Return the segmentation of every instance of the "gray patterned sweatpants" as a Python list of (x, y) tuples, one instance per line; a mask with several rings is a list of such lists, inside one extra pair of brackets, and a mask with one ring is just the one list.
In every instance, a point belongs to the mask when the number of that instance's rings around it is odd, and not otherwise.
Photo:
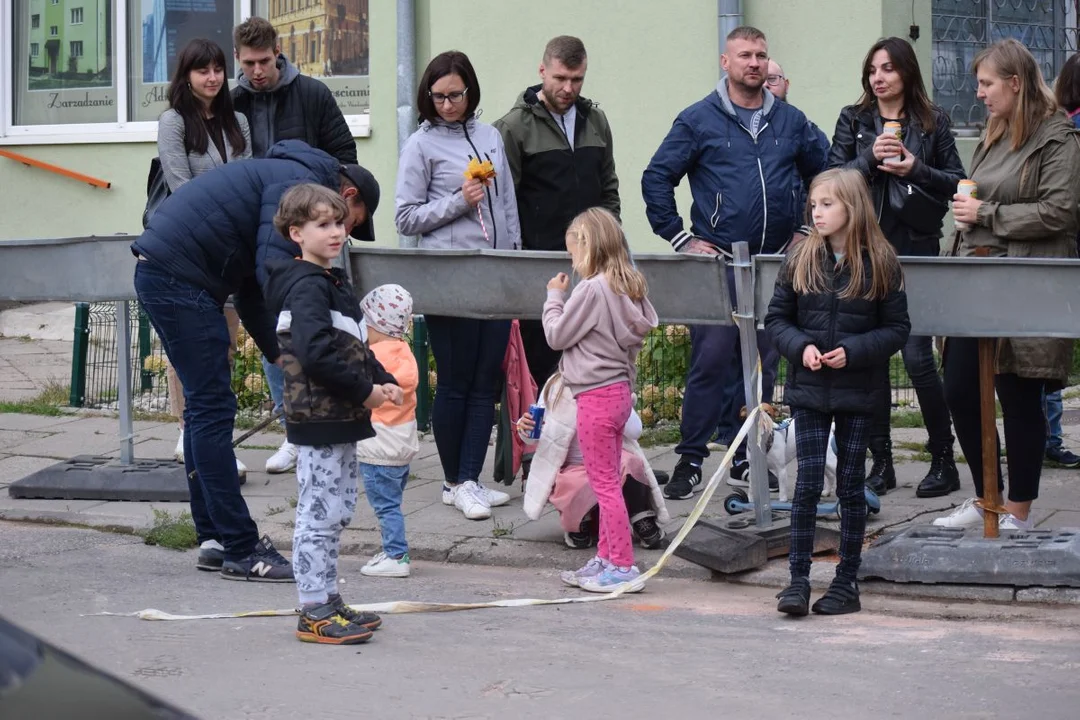
[(358, 494), (358, 469), (355, 443), (319, 446), (297, 446), (297, 477), (299, 486), (293, 547), (292, 563), (301, 604), (326, 604), (330, 595), (337, 593), (337, 568), (341, 531), (350, 524), (355, 511)]

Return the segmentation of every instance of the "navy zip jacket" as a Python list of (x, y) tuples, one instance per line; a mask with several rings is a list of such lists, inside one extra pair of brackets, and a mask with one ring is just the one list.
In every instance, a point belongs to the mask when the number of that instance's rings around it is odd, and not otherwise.
[(269, 361), (275, 360), (279, 354), (275, 331), (276, 319), (267, 309), (261, 288), (267, 280), (265, 261), (274, 258), (289, 259), (300, 255), (298, 245), (280, 235), (272, 225), (282, 194), (293, 185), (310, 182), (338, 190), (340, 186), (340, 161), (298, 140), (285, 140), (271, 147), (265, 159), (236, 161), (220, 166), (184, 184), (160, 205), (143, 234), (131, 245), (132, 251), (180, 280), (207, 291), (219, 304), (233, 294), (236, 307), (245, 327)]
[[(729, 98), (726, 76), (713, 93), (681, 112), (642, 175), (642, 191), (648, 219), (654, 232), (671, 243), (677, 252), (696, 236), (729, 253), (733, 242), (747, 241), (752, 254), (779, 252), (805, 222), (799, 178), (806, 184), (825, 168), (828, 150), (822, 146), (815, 128), (802, 112), (764, 90), (763, 116), (756, 137), (741, 122)], [(686, 231), (677, 208), (674, 191), (684, 176), (688, 177), (693, 201), (690, 231)]]

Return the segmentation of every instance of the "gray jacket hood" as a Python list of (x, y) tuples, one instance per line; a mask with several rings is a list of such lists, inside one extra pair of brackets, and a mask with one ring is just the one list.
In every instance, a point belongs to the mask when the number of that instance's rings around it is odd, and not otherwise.
[(280, 76), (278, 82), (275, 86), (264, 91), (260, 91), (253, 88), (250, 82), (241, 69), (237, 80), (237, 85), (245, 91), (254, 93), (263, 92), (273, 92), (285, 87), (292, 83), (300, 74), (299, 69), (289, 61), (287, 57), (283, 54), (279, 54), (277, 59), (276, 66), (280, 72)]
[[(463, 123), (423, 122), (407, 141), (401, 153), (395, 195), (395, 224), (402, 235), (419, 237), (419, 247), (435, 249), (520, 249), (521, 239), (515, 190), (501, 135), (497, 130), (473, 117)], [(489, 183), (478, 210), (467, 203), (461, 192), (465, 170), (473, 157), (492, 162), (496, 175)]]
[[(724, 75), (716, 86), (716, 92), (719, 98), (724, 111), (733, 117), (737, 117), (733, 104), (730, 98), (727, 84), (728, 80), (728, 76)], [(763, 116), (769, 116), (776, 101), (775, 97), (768, 89), (763, 87), (764, 99), (762, 110)]]

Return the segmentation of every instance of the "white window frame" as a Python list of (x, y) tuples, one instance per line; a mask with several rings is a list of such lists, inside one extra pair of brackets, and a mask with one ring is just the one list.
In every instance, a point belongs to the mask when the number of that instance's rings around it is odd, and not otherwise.
[[(13, 124), (14, 101), (12, 88), (14, 84), (13, 52), (0, 51), (0, 77), (5, 78), (0, 84), (0, 146), (13, 145), (33, 145), (141, 143), (156, 142), (158, 122), (154, 121), (127, 121), (129, 96), (127, 15), (129, 0), (116, 0), (116, 10), (113, 16), (116, 98), (118, 122), (111, 123), (18, 126)], [(0, 48), (12, 48), (14, 40), (14, 0), (0, 0)], [(345, 120), (355, 138), (371, 137), (370, 112), (369, 112), (357, 115), (346, 115)], [(256, 0), (244, 1), (241, 6), (240, 23), (250, 17)], [(55, 5), (59, 0), (51, 0)]]
[[(69, 8), (69, 25), (79, 25), (83, 24), (84, 11), (83, 6), (75, 8)], [(76, 22), (75, 18), (75, 10), (79, 10), (79, 18)]]

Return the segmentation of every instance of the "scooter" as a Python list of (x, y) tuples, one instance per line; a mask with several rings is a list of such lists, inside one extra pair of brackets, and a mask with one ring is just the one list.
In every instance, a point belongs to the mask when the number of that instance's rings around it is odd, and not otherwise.
[[(750, 501), (746, 492), (737, 488), (723, 499), (723, 507), (728, 514), (733, 515), (754, 510), (754, 503)], [(840, 516), (841, 510), (839, 499), (825, 502), (820, 502), (817, 506), (817, 517), (823, 517)], [(879, 514), (881, 507), (881, 499), (869, 488), (864, 488), (864, 494), (869, 514)], [(770, 502), (770, 508), (775, 511), (790, 512), (792, 508), (792, 502)]]

